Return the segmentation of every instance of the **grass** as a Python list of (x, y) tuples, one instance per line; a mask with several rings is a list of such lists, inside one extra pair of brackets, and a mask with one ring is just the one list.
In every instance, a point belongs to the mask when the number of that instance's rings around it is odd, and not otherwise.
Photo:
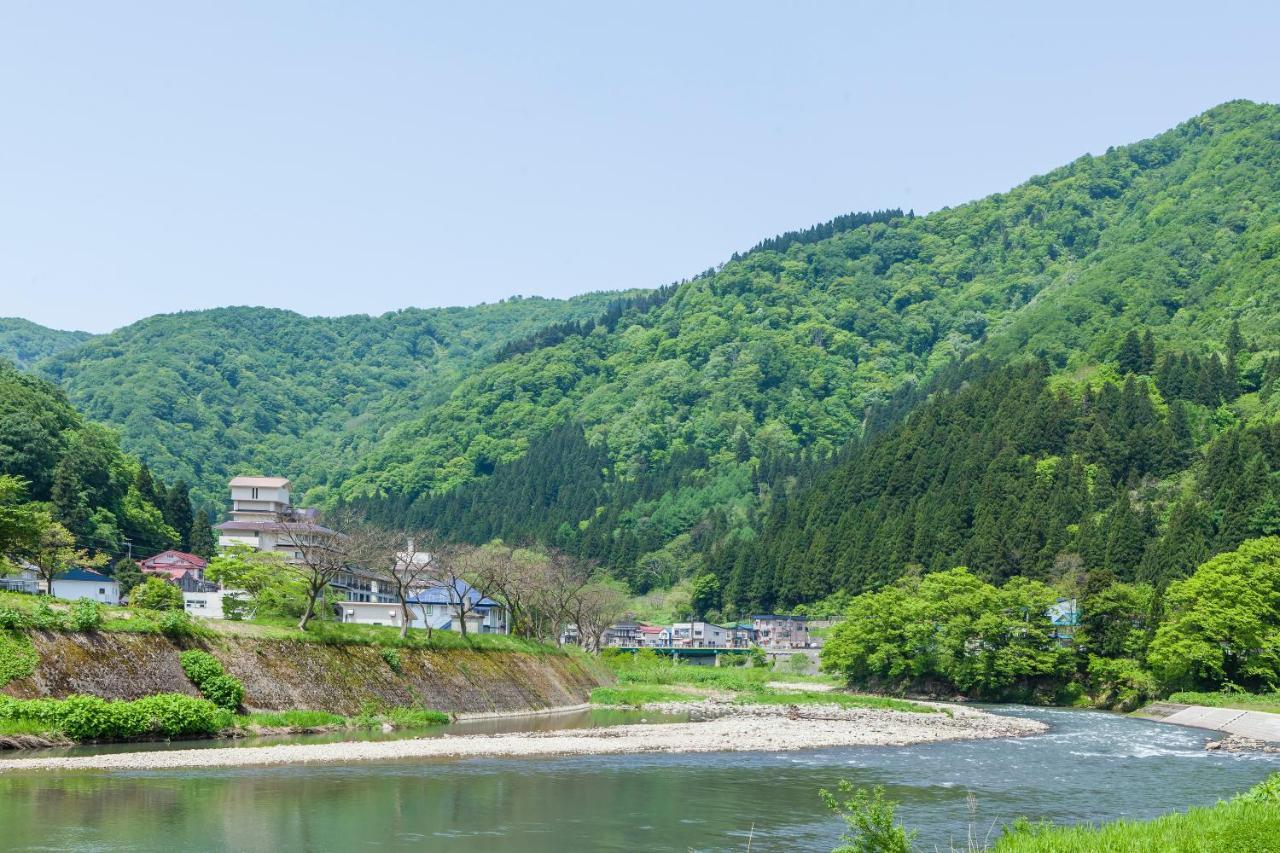
[(698, 698), (690, 693), (655, 685), (627, 685), (614, 687), (602, 687), (594, 689), (589, 699), (593, 704), (638, 707), (650, 703), (677, 701), (688, 701)]
[(348, 719), (342, 716), (321, 711), (296, 710), (292, 711), (255, 713), (247, 715), (240, 715), (235, 718), (235, 726), (242, 729), (259, 728), (282, 729), (313, 729), (335, 727), (345, 727)]
[(0, 736), (31, 735), (44, 735), (49, 733), (49, 726), (41, 721), (28, 719), (0, 719)]
[[(565, 655), (571, 653), (555, 646), (508, 635), (470, 634), (466, 637), (455, 631), (434, 631), (429, 640), (424, 630), (412, 629), (407, 638), (401, 639), (397, 627), (358, 625), (319, 619), (312, 622), (306, 631), (299, 631), (293, 618), (263, 617), (245, 621), (188, 619), (181, 633), (186, 636), (211, 637), (218, 635), (242, 636), (339, 646), (354, 645), (437, 650), (449, 649), (518, 652), (539, 655)], [(69, 609), (67, 602), (48, 597), (2, 591), (0, 595), (0, 610), (7, 608), (18, 613), (30, 627), (66, 631), (65, 617)], [(104, 605), (101, 631), (123, 633), (167, 633), (162, 620), (166, 614)]]
[(879, 696), (833, 692), (802, 691), (797, 692), (766, 689), (760, 691), (744, 692), (734, 700), (740, 704), (818, 705), (836, 705), (843, 708), (862, 708), (920, 713), (936, 713), (939, 709), (904, 700)]
[[(603, 659), (616, 676), (619, 686), (595, 689), (592, 694), (593, 703), (639, 706), (651, 702), (691, 700), (690, 693), (671, 689), (675, 686), (690, 687), (705, 691), (732, 694), (733, 701), (743, 704), (800, 705), (836, 705), (847, 708), (865, 708), (927, 713), (936, 713), (937, 709), (895, 698), (802, 689), (815, 684), (835, 686), (840, 683), (828, 677), (785, 674), (766, 667), (714, 667), (678, 664), (652, 653), (641, 652), (636, 654), (606, 654)], [(799, 689), (789, 690), (769, 687), (771, 683), (792, 685)]]
[(1273, 692), (1265, 694), (1254, 694), (1235, 692), (1181, 692), (1170, 695), (1167, 701), (1181, 704), (1198, 705), (1280, 713), (1280, 692)]
[(355, 645), (435, 650), (454, 649), (478, 651), (507, 651), (542, 655), (567, 653), (564, 649), (514, 636), (490, 634), (468, 634), (465, 638), (456, 631), (436, 630), (429, 639), (423, 630), (413, 628), (405, 639), (400, 637), (398, 628), (387, 626), (361, 625), (323, 620), (313, 621), (306, 631), (298, 631), (295, 620), (278, 617), (265, 617), (246, 621), (219, 621), (208, 625), (220, 634), (243, 636), (338, 646)]
[(1188, 812), (1165, 815), (1149, 821), (1118, 821), (1100, 826), (1049, 827), (1037, 826), (1014, 831), (997, 841), (992, 849), (996, 853), (1091, 853), (1102, 850), (1126, 851), (1130, 853), (1167, 853), (1174, 851), (1229, 851), (1233, 853), (1259, 853), (1276, 850), (1280, 845), (1280, 803), (1255, 802), (1239, 799), (1204, 808), (1192, 808)]

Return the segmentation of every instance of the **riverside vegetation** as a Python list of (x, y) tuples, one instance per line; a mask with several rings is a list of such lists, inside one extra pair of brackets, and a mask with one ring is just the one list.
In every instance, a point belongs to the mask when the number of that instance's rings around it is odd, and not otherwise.
[[(1248, 791), (1216, 805), (1163, 816), (1147, 821), (1117, 821), (1099, 826), (1062, 827), (1019, 821), (1006, 828), (1000, 838), (990, 845), (971, 837), (964, 851), (990, 850), (994, 853), (1090, 853), (1097, 850), (1170, 851), (1225, 850), (1262, 853), (1273, 849), (1280, 834), (1280, 772)], [(895, 823), (895, 804), (885, 797), (883, 788), (857, 789), (842, 780), (837, 792), (819, 792), (830, 809), (845, 820), (849, 832), (842, 838), (846, 843), (832, 853), (911, 853), (915, 833)]]
[[(189, 683), (201, 694), (199, 698), (181, 694), (162, 694), (131, 701), (107, 701), (95, 696), (71, 696), (64, 699), (17, 699), (0, 695), (0, 742), (10, 746), (35, 746), (86, 740), (127, 740), (384, 727), (413, 728), (447, 723), (450, 715), (428, 708), (366, 702), (360, 713), (347, 715), (308, 709), (242, 714), (245, 686), (211, 654), (197, 647), (174, 652)], [(164, 635), (180, 646), (194, 642), (217, 646), (225, 637), (343, 647), (372, 647), (397, 677), (403, 670), (402, 653), (418, 650), (518, 654), (532, 657), (569, 655), (565, 650), (513, 636), (495, 635), (461, 636), (454, 632), (412, 633), (402, 638), (395, 629), (317, 621), (304, 633), (281, 618), (215, 623), (192, 620), (181, 610), (162, 612), (106, 606), (85, 599), (69, 603), (47, 598), (0, 592), (0, 687), (32, 675), (40, 661), (30, 632), (151, 634)]]

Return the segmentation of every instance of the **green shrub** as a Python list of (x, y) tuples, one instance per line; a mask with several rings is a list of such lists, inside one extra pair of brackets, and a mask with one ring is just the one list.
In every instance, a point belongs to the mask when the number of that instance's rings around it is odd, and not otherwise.
[(240, 706), (244, 696), (244, 686), (240, 680), (226, 673), (221, 663), (209, 653), (198, 650), (190, 650), (180, 654), (180, 662), (187, 677), (199, 690), (203, 696), (220, 708), (234, 713)]
[(70, 628), (76, 631), (95, 631), (102, 627), (104, 619), (102, 606), (97, 602), (90, 599), (78, 599), (72, 604), (67, 621)]
[(401, 656), (396, 648), (389, 647), (381, 649), (381, 655), (384, 660), (392, 671), (398, 675), (402, 674), (402, 669), (403, 665)]
[(1272, 774), (1265, 780), (1245, 793), (1238, 795), (1235, 799), (1244, 802), (1275, 804), (1280, 804), (1280, 772)]
[(23, 629), (29, 627), (29, 622), (27, 614), (24, 611), (8, 605), (0, 605), (0, 630), (10, 630)]
[(144, 582), (133, 589), (130, 593), (129, 603), (132, 608), (160, 611), (180, 611), (184, 608), (182, 592), (178, 587), (157, 577), (148, 577)]
[(30, 638), (24, 633), (0, 629), (0, 688), (13, 680), (31, 675), (39, 661), (38, 655)]
[(169, 611), (162, 613), (157, 621), (157, 625), (160, 632), (171, 637), (189, 637), (197, 634), (196, 627), (190, 618), (184, 611)]
[(844, 820), (848, 830), (840, 839), (848, 843), (836, 849), (835, 853), (909, 853), (917, 832), (909, 832), (895, 822), (896, 803), (885, 798), (883, 787), (855, 789), (847, 780), (839, 780), (837, 793), (846, 797), (843, 801), (825, 788), (818, 793), (829, 809)]
[(50, 631), (62, 630), (65, 626), (62, 616), (52, 608), (47, 600), (40, 600), (34, 608), (28, 613), (26, 627)]
[(1090, 687), (1095, 703), (1100, 706), (1125, 711), (1135, 710), (1157, 695), (1158, 689), (1155, 677), (1136, 660), (1124, 658), (1112, 659), (1090, 656), (1088, 666), (1088, 675)]
[(0, 722), (25, 722), (37, 724), (45, 731), (61, 733), (75, 740), (129, 739), (151, 735), (178, 736), (211, 735), (230, 725), (231, 715), (208, 700), (177, 694), (160, 694), (133, 701), (107, 701), (98, 697), (77, 695), (62, 699), (18, 700), (0, 696)]

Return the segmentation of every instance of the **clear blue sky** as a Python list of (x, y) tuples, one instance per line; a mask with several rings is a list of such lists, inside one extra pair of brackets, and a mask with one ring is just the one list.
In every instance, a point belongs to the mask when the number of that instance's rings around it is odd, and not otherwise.
[(267, 304), (314, 314), (375, 313), (407, 306), (472, 304), (518, 294), (568, 295), (589, 290), (653, 286), (696, 273), (764, 237), (855, 210), (900, 206), (923, 212), (1002, 190), (1080, 155), (1152, 135), (1226, 99), (1280, 100), (1280, 8), (1265, 3), (795, 3), (710, 2), (443, 4), (383, 2), (52, 3), (14, 1), (0, 7), (0, 312), (57, 327), (104, 331), (154, 313), (231, 304)]

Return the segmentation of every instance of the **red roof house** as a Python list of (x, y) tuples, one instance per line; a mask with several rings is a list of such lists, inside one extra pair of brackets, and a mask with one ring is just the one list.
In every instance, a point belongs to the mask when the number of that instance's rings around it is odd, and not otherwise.
[(194, 554), (173, 550), (168, 550), (144, 560), (140, 563), (141, 570), (146, 574), (160, 575), (177, 582), (189, 572), (193, 572), (195, 578), (202, 579), (207, 565), (206, 560)]

